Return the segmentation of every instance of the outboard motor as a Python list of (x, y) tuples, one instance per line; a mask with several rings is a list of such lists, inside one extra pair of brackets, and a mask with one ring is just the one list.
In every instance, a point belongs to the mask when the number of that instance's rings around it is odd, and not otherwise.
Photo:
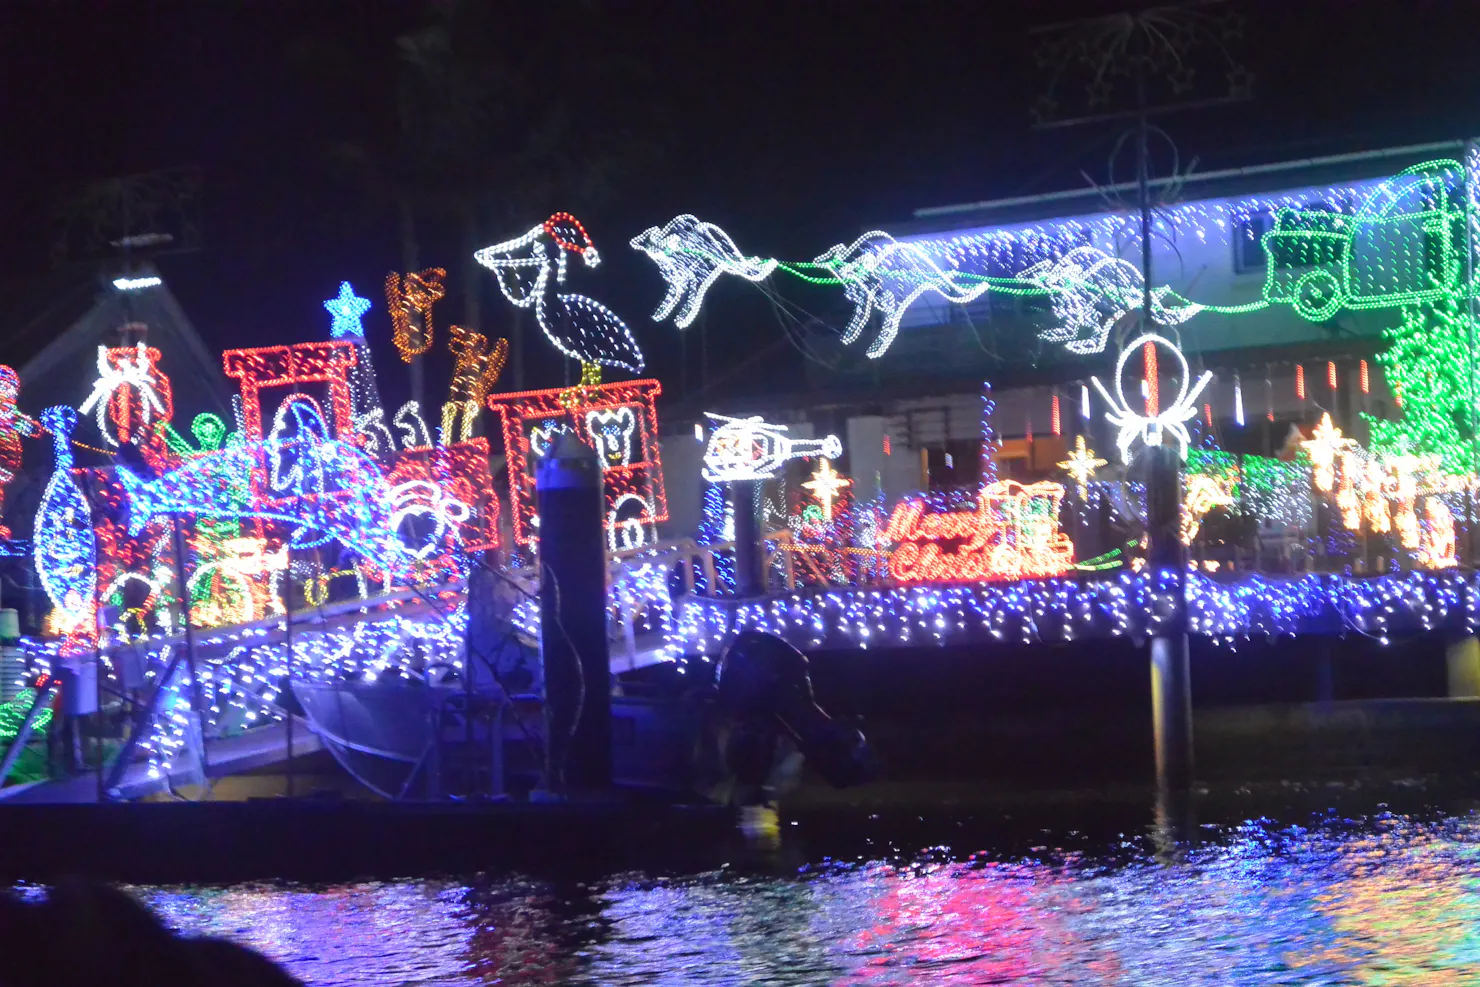
[(774, 787), (770, 781), (788, 745), (792, 745), (836, 788), (848, 787), (870, 781), (876, 773), (871, 751), (861, 731), (833, 720), (815, 702), (806, 656), (776, 636), (750, 630), (740, 634), (722, 656), (718, 671), (716, 707), (730, 725), (721, 752), (738, 785), (733, 799), (743, 806), (769, 803)]

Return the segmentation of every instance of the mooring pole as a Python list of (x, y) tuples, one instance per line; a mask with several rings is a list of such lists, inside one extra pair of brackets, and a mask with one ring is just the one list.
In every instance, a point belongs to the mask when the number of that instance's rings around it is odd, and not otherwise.
[(760, 480), (744, 480), (730, 483), (730, 495), (733, 499), (734, 533), (737, 596), (746, 597), (762, 595), (766, 589), (757, 501)]
[(601, 469), (595, 451), (568, 432), (560, 436), (538, 466), (536, 481), (539, 528), (541, 650), (545, 682), (546, 787), (553, 796), (608, 790), (612, 784), (610, 663), (607, 630), (606, 567)]
[(1180, 539), (1181, 488), (1180, 457), (1175, 447), (1155, 446), (1144, 450), (1149, 466), (1147, 488), (1148, 568), (1152, 573), (1169, 572), (1174, 575), (1171, 608), (1152, 636), (1150, 645), (1152, 698), (1157, 776), (1160, 787), (1173, 790), (1185, 790), (1191, 787), (1193, 770), (1193, 747), (1189, 647), (1185, 598), (1186, 566), (1184, 549)]

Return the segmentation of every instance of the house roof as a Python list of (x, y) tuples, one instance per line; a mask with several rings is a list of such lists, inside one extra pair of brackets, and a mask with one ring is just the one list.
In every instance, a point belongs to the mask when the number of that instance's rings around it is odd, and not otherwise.
[[(1192, 171), (1173, 177), (1153, 178), (1149, 183), (1153, 192), (1175, 187), (1178, 199), (1188, 202), (1271, 192), (1285, 189), (1381, 179), (1417, 163), (1436, 158), (1462, 156), (1466, 142), (1449, 140), (1338, 154), (1248, 164), (1206, 171)], [(1104, 186), (1086, 185), (1080, 188), (916, 209), (912, 220), (892, 226), (892, 231), (902, 235), (975, 227), (1005, 225), (1105, 213), (1107, 197), (1134, 195), (1138, 186), (1133, 181)]]

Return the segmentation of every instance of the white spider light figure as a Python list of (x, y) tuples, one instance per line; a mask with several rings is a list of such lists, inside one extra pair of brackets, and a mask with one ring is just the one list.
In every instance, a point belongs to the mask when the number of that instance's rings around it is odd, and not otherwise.
[[(1185, 423), (1197, 415), (1196, 401), (1214, 374), (1207, 370), (1189, 387), (1190, 368), (1180, 349), (1163, 336), (1147, 333), (1129, 343), (1122, 352), (1116, 365), (1113, 397), (1096, 376), (1090, 380), (1111, 408), (1105, 418), (1120, 428), (1117, 439), (1122, 461), (1129, 464), (1131, 460), (1131, 448), (1137, 437), (1147, 446), (1160, 446), (1164, 430), (1177, 440), (1180, 456), (1185, 459), (1190, 437)], [(1178, 395), (1169, 406), (1153, 415), (1135, 411), (1125, 397), (1122, 380), (1125, 365), (1132, 354), (1142, 350), (1148, 344), (1163, 347), (1172, 353), (1180, 367)]]
[(163, 416), (167, 412), (156, 391), (145, 344), (138, 341), (134, 358), (121, 355), (115, 368), (109, 360), (107, 347), (99, 345), (97, 355), (98, 378), (94, 383), (92, 392), (78, 409), (84, 414), (95, 410), (99, 430), (110, 447), (132, 440), (133, 436), (114, 436), (107, 425), (107, 409), (115, 392), (121, 388), (134, 388), (138, 391), (141, 422), (146, 430), (156, 412)]

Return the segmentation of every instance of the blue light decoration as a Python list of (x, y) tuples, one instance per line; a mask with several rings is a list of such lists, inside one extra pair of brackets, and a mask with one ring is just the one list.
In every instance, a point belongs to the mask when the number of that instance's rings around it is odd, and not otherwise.
[(336, 339), (346, 337), (363, 338), (362, 315), (370, 309), (371, 303), (368, 299), (355, 295), (351, 285), (347, 280), (340, 284), (338, 296), (323, 302), (324, 307), (332, 316), (331, 337)]
[(97, 585), (96, 537), (88, 504), (72, 475), (73, 459), (69, 441), (77, 423), (77, 412), (68, 406), (55, 406), (45, 410), (40, 417), (41, 425), (52, 434), (54, 454), (53, 472), (44, 490), (38, 510), (34, 541), (34, 557), (38, 576), (59, 617), (62, 627), (69, 631), (87, 622), (94, 610)]
[[(704, 546), (734, 541), (734, 511), (722, 484), (707, 484), (704, 488), (702, 506), (703, 515), (695, 541)], [(696, 587), (700, 592), (715, 593), (733, 593), (735, 589), (734, 557), (732, 552), (723, 552), (713, 555), (716, 576), (719, 586), (707, 587), (702, 567), (696, 567)]]
[[(116, 473), (129, 501), (129, 533), (138, 536), (153, 517), (166, 514), (278, 521), (292, 526), (288, 544), (295, 548), (311, 548), (335, 539), (391, 573), (403, 573), (438, 547), (436, 541), (410, 547), (400, 537), (401, 522), (412, 514), (433, 516), (438, 534), (456, 538), (456, 523), (466, 519), (470, 509), (431, 484), (412, 482), (390, 486), (378, 464), (360, 448), (329, 437), (323, 418), (311, 400), (300, 398), (285, 406), (282, 417), (297, 426), (293, 430), (275, 429), (271, 437), (260, 442), (241, 442), (191, 458), (178, 468), (150, 481), (120, 467)], [(267, 467), (266, 490), (244, 502), (240, 495), (264, 462)]]
[[(669, 630), (668, 655), (716, 654), (740, 631), (751, 629), (777, 634), (802, 649), (917, 647), (1005, 642), (1027, 644), (1150, 635), (1172, 615), (1179, 583), (1173, 570), (1121, 574), (1098, 581), (1054, 579), (999, 583), (941, 584), (889, 588), (800, 590), (782, 597), (751, 601), (690, 598), (675, 603), (675, 624)], [(1387, 643), (1395, 633), (1420, 633), (1446, 626), (1473, 632), (1479, 624), (1480, 576), (1450, 572), (1414, 572), (1361, 580), (1339, 575), (1313, 575), (1278, 580), (1252, 574), (1232, 583), (1189, 571), (1186, 582), (1189, 631), (1224, 646), (1254, 636), (1357, 633)]]

